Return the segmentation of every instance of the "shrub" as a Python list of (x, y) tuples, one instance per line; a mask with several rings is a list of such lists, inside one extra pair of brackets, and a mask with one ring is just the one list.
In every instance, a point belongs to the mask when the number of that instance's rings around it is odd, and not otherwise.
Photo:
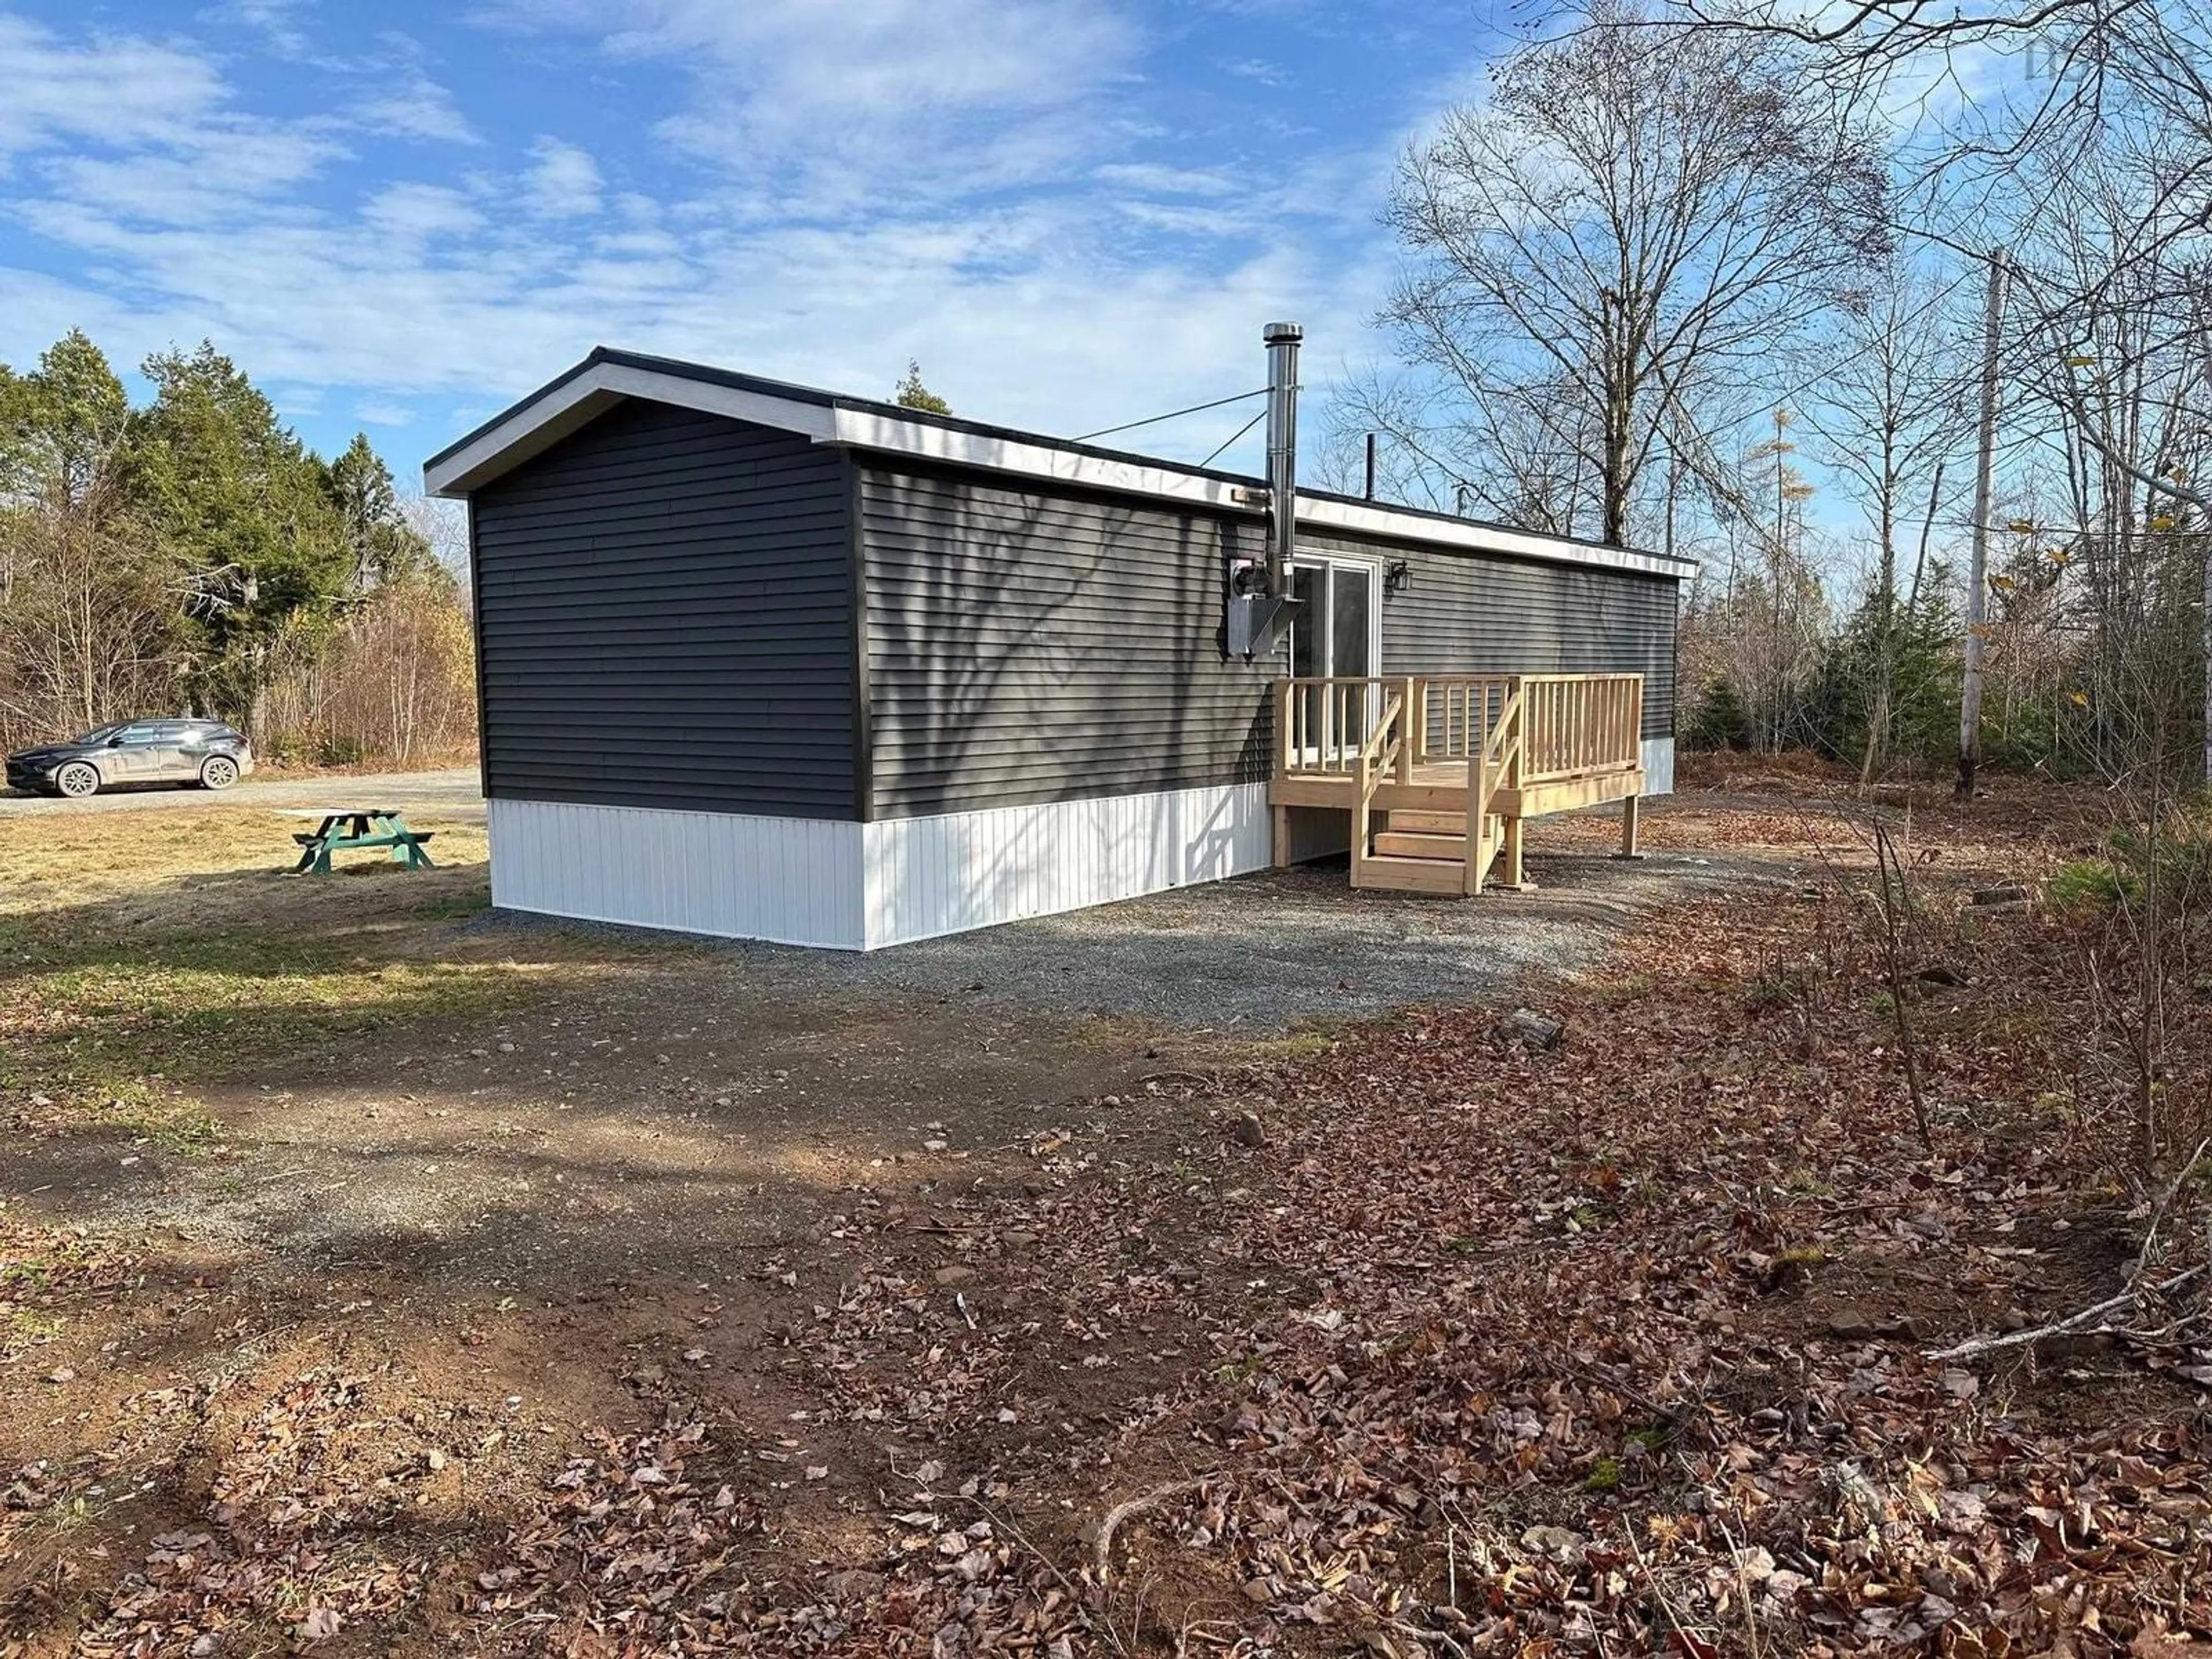
[(1741, 750), (1750, 747), (1752, 737), (1750, 719), (1731, 681), (1724, 675), (1716, 675), (1702, 687), (1684, 731), (1683, 741), (1687, 748), (1699, 750)]
[(2113, 858), (2134, 880), (2137, 897), (2149, 891), (2154, 881), (2159, 899), (2178, 920), (2203, 915), (2212, 909), (2212, 815), (2200, 808), (2169, 812), (2154, 830), (2129, 825), (2114, 830), (2106, 838)]
[(2046, 883), (2046, 895), (2055, 908), (2069, 913), (2106, 910), (2141, 901), (2143, 888), (2139, 879), (2110, 859), (2099, 857), (2075, 860), (2065, 866)]
[(1856, 766), (1865, 761), (1878, 724), (1882, 728), (1874, 757), (1877, 764), (1895, 761), (1941, 764), (1955, 750), (1960, 675), (1957, 621), (1947, 605), (1929, 598), (1911, 611), (1879, 592), (1861, 605), (1826, 651), (1819, 679), (1808, 699), (1807, 719), (1819, 748), (1832, 757)]

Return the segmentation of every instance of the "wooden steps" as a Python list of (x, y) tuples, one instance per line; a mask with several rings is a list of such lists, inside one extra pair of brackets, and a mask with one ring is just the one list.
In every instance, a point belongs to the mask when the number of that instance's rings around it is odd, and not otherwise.
[(1269, 792), (1279, 866), (1292, 857), (1291, 811), (1321, 807), (1349, 816), (1353, 886), (1444, 896), (1526, 886), (1522, 840), (1527, 819), (1616, 800), (1623, 802), (1623, 854), (1636, 855), (1642, 772), (1643, 676), (1634, 673), (1601, 674), (1291, 678), (1274, 682), (1275, 769)]
[(1463, 838), (1467, 819), (1466, 813), (1393, 808), (1385, 813), (1390, 830), (1443, 834)]
[(1462, 860), (1376, 855), (1360, 860), (1355, 883), (1356, 887), (1455, 896), (1463, 896), (1465, 889), (1465, 866)]
[[(1372, 851), (1355, 861), (1352, 881), (1355, 887), (1459, 896), (1468, 890), (1466, 814), (1399, 810), (1387, 814), (1388, 826), (1372, 833)], [(1486, 876), (1494, 868), (1508, 832), (1504, 818), (1492, 814), (1475, 851)]]
[(1373, 837), (1375, 852), (1380, 855), (1465, 861), (1465, 834), (1452, 834), (1406, 831), (1392, 829), (1377, 832)]

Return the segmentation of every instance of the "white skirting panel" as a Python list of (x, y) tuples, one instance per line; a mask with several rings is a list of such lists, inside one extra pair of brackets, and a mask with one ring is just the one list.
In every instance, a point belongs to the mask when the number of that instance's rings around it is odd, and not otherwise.
[(1646, 775), (1646, 795), (1668, 794), (1674, 793), (1675, 749), (1675, 738), (1670, 738), (1642, 740), (1642, 764)]
[(860, 823), (497, 799), (488, 803), (494, 905), (572, 918), (798, 945), (865, 950), (1082, 908), (1264, 869), (1271, 863), (1271, 821), (1265, 784), (1247, 784)]
[(1114, 797), (872, 823), (866, 826), (867, 948), (873, 948), (1077, 908), (1261, 870), (1270, 864), (1272, 825), (1265, 784), (1256, 783)]
[(862, 826), (857, 823), (493, 798), (488, 805), (494, 905), (579, 919), (847, 950), (865, 948)]

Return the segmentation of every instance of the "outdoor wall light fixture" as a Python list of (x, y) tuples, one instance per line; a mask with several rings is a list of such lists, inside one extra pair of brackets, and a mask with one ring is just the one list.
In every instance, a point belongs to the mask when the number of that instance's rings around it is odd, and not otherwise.
[(1404, 592), (1410, 584), (1410, 562), (1403, 559), (1390, 562), (1386, 567), (1384, 589), (1386, 593), (1394, 594)]

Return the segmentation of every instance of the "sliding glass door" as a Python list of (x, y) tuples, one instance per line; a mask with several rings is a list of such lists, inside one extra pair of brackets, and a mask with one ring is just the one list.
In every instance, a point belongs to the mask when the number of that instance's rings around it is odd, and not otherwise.
[[(1366, 560), (1301, 556), (1291, 568), (1291, 598), (1298, 602), (1289, 632), (1288, 662), (1291, 677), (1299, 679), (1361, 679), (1377, 674), (1380, 652), (1380, 566)], [(1327, 699), (1330, 705), (1326, 719), (1319, 712), (1324, 696), (1318, 688), (1303, 695), (1314, 705), (1300, 725), (1309, 735), (1308, 747), (1317, 750), (1325, 739), (1333, 757), (1347, 744), (1357, 750), (1381, 709), (1375, 689)]]
[(1291, 597), (1299, 603), (1290, 631), (1290, 672), (1295, 678), (1373, 677), (1379, 652), (1376, 566), (1364, 561), (1300, 561), (1291, 568)]

